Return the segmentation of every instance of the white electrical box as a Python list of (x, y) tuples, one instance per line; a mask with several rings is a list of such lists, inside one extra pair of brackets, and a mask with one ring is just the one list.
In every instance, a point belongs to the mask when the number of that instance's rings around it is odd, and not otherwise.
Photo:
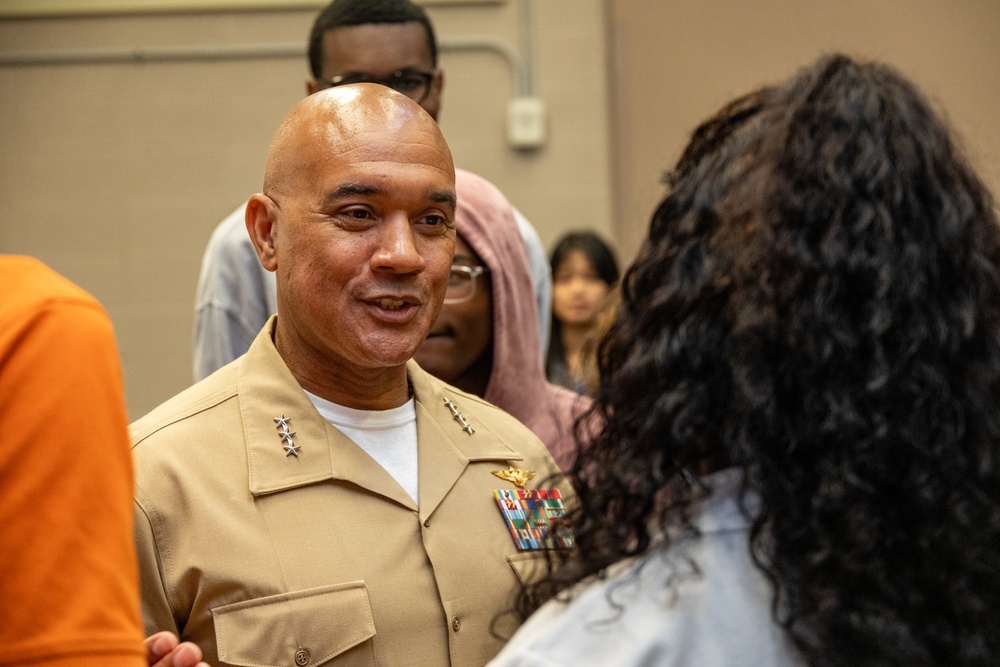
[(508, 105), (507, 116), (507, 139), (510, 146), (520, 149), (532, 149), (542, 147), (546, 140), (546, 117), (545, 104), (540, 98), (532, 97), (519, 97), (511, 100)]

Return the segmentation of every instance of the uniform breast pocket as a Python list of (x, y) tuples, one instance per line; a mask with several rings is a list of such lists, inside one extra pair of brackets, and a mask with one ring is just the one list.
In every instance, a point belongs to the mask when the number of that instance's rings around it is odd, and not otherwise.
[(373, 639), (376, 633), (366, 586), (362, 580), (244, 601), (212, 609), (221, 664), (245, 667), (310, 667), (324, 665), (332, 667), (370, 667), (375, 665)]
[(506, 557), (521, 587), (536, 583), (546, 576), (549, 570), (545, 551), (525, 551), (510, 555)]

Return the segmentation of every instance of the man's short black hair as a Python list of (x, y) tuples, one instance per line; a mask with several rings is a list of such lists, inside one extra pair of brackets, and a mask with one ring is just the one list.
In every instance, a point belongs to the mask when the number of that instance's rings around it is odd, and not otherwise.
[(328, 31), (342, 27), (369, 24), (380, 24), (418, 22), (422, 24), (425, 30), (433, 67), (437, 68), (437, 45), (433, 27), (424, 9), (409, 0), (334, 0), (320, 14), (314, 23), (310, 36), (308, 50), (311, 72), (318, 79), (321, 75), (323, 60), (323, 35)]

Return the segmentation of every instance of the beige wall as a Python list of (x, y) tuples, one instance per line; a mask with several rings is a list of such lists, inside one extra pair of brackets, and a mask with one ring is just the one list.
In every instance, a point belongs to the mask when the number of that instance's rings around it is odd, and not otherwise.
[[(441, 55), (447, 83), (441, 124), (459, 164), (493, 179), (537, 226), (547, 247), (566, 229), (591, 226), (616, 241), (624, 260), (639, 245), (652, 209), (663, 193), (658, 176), (674, 161), (694, 126), (729, 98), (756, 85), (781, 79), (822, 53), (835, 50), (893, 62), (943, 105), (989, 184), (1000, 190), (1000, 4), (992, 0), (759, 0), (751, 3), (726, 0), (534, 0), (536, 90), (549, 106), (550, 142), (540, 151), (521, 154), (504, 146), (504, 113), (514, 82), (505, 60), (490, 52), (447, 51)], [(0, 67), (0, 252), (35, 254), (95, 294), (109, 309), (118, 331), (131, 415), (135, 417), (189, 384), (192, 302), (202, 251), (214, 225), (259, 186), (269, 138), (283, 113), (304, 94), (305, 59), (297, 57), (228, 61)], [(0, 20), (0, 53), (112, 47), (144, 49), (190, 45), (302, 45), (316, 10), (297, 10)], [(489, 4), (434, 5), (429, 8), (442, 40), (483, 34), (519, 46), (519, 13), (526, 0)]]
[(825, 52), (840, 51), (867, 59), (882, 59), (895, 65), (944, 108), (980, 172), (996, 193), (1000, 191), (1000, 2), (992, 0), (757, 0), (750, 2), (727, 0), (672, 1), (668, 0), (609, 0), (609, 26), (615, 63), (612, 69), (617, 169), (616, 187), (622, 223), (617, 233), (623, 250), (633, 252), (644, 234), (650, 215), (663, 193), (658, 176), (674, 163), (694, 126), (732, 97), (759, 85), (779, 81)]
[[(303, 94), (308, 65), (303, 57), (197, 62), (144, 62), (0, 67), (0, 252), (34, 254), (89, 290), (107, 306), (117, 329), (131, 417), (137, 417), (191, 383), (190, 352), (193, 299), (203, 249), (215, 224), (260, 186), (268, 142), (280, 118)], [(550, 141), (540, 150), (524, 154), (507, 148), (504, 137), (506, 103), (516, 86), (506, 61), (492, 52), (445, 51), (440, 59), (447, 76), (441, 123), (459, 165), (492, 178), (536, 225), (547, 247), (565, 229), (589, 225), (611, 234), (611, 181), (605, 82), (604, 7), (600, 0), (541, 0), (535, 5), (535, 91), (549, 105)], [(163, 47), (214, 45), (289, 45), (303, 49), (316, 9), (293, 11), (157, 14), (0, 20), (0, 54), (104, 48), (153, 49)], [(478, 5), (430, 5), (440, 39), (475, 36), (497, 37), (519, 50), (520, 0)]]

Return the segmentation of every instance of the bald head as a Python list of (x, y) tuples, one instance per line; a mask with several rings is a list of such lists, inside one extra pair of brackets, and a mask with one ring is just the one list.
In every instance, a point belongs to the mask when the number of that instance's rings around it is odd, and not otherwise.
[(393, 142), (419, 146), (420, 150), (408, 151), (407, 159), (440, 163), (445, 161), (453, 176), (454, 169), (449, 149), (434, 119), (415, 102), (385, 86), (374, 84), (356, 84), (332, 88), (310, 95), (294, 106), (280, 124), (270, 147), (264, 178), (264, 193), (270, 195), (290, 193), (307, 184), (302, 181), (323, 168), (324, 163), (349, 153), (355, 158), (371, 153), (382, 152)]
[(329, 400), (357, 409), (385, 409), (403, 404), (408, 399), (405, 364), (424, 339), (440, 308), (448, 282), (455, 240), (455, 174), (451, 154), (433, 118), (409, 98), (379, 84), (358, 84), (323, 90), (298, 103), (282, 122), (273, 141), (265, 173), (264, 192), (250, 197), (246, 212), (247, 229), (264, 268), (276, 273), (278, 315), (274, 332), (275, 346), (301, 386)]

